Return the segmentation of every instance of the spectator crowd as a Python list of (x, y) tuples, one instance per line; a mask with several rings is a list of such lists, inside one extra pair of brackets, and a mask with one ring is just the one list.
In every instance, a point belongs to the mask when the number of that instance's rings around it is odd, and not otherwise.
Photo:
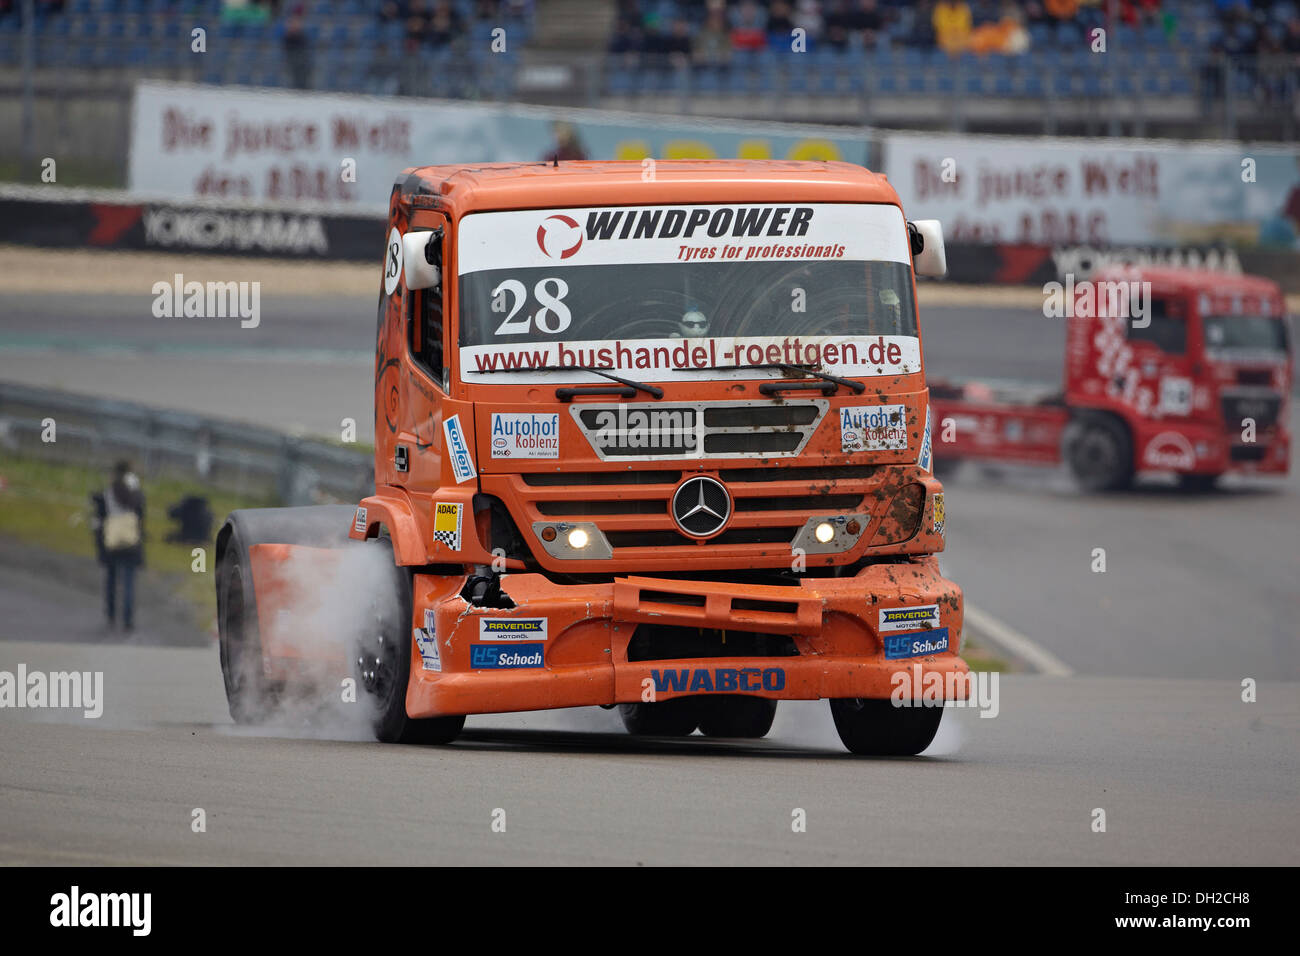
[(1300, 11), (1292, 0), (1201, 0), (918, 0), (619, 0), (617, 19), (607, 52), (631, 61), (661, 57), (708, 67), (725, 64), (736, 52), (811, 50), (818, 47), (836, 50), (908, 47), (958, 54), (1020, 54), (1034, 47), (1090, 42), (1094, 28), (1140, 31), (1145, 40), (1182, 38), (1200, 41), (1207, 49), (1238, 54), (1300, 52)]

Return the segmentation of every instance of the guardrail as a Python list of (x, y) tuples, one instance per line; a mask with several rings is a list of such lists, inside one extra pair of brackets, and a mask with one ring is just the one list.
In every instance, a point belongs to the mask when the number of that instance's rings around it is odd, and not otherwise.
[(198, 480), (214, 488), (244, 494), (273, 496), (285, 505), (357, 501), (373, 492), (373, 458), (367, 451), (289, 435), (261, 427), (125, 402), (0, 382), (0, 447), (4, 452), (72, 464), (107, 467), (119, 458), (128, 458), (142, 475)]

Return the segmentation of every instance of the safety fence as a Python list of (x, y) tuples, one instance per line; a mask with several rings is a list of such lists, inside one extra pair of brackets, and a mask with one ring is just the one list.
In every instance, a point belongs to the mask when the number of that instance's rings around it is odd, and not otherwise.
[(351, 448), (315, 439), (291, 436), (263, 427), (56, 390), (0, 383), (0, 449), (6, 454), (64, 463), (106, 468), (126, 457), (143, 476), (198, 480), (207, 486), (243, 495), (272, 498), (289, 505), (355, 501), (373, 492), (373, 459), (365, 447)]

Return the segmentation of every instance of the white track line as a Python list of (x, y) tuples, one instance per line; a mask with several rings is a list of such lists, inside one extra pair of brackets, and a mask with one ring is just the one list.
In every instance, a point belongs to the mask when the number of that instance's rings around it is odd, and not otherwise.
[(1049, 651), (1025, 635), (986, 612), (967, 602), (964, 607), (964, 619), (997, 647), (1030, 665), (1036, 672), (1053, 677), (1068, 677), (1074, 674), (1074, 670)]

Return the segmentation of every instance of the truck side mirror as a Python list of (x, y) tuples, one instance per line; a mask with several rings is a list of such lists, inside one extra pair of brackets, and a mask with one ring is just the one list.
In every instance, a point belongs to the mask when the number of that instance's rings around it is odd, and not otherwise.
[(907, 223), (912, 249), (915, 274), (924, 276), (941, 277), (947, 274), (945, 248), (941, 223), (937, 220), (918, 220)]
[(441, 275), (443, 230), (439, 228), (434, 230), (410, 231), (403, 236), (403, 256), (407, 287), (412, 291), (436, 286), (440, 283)]

